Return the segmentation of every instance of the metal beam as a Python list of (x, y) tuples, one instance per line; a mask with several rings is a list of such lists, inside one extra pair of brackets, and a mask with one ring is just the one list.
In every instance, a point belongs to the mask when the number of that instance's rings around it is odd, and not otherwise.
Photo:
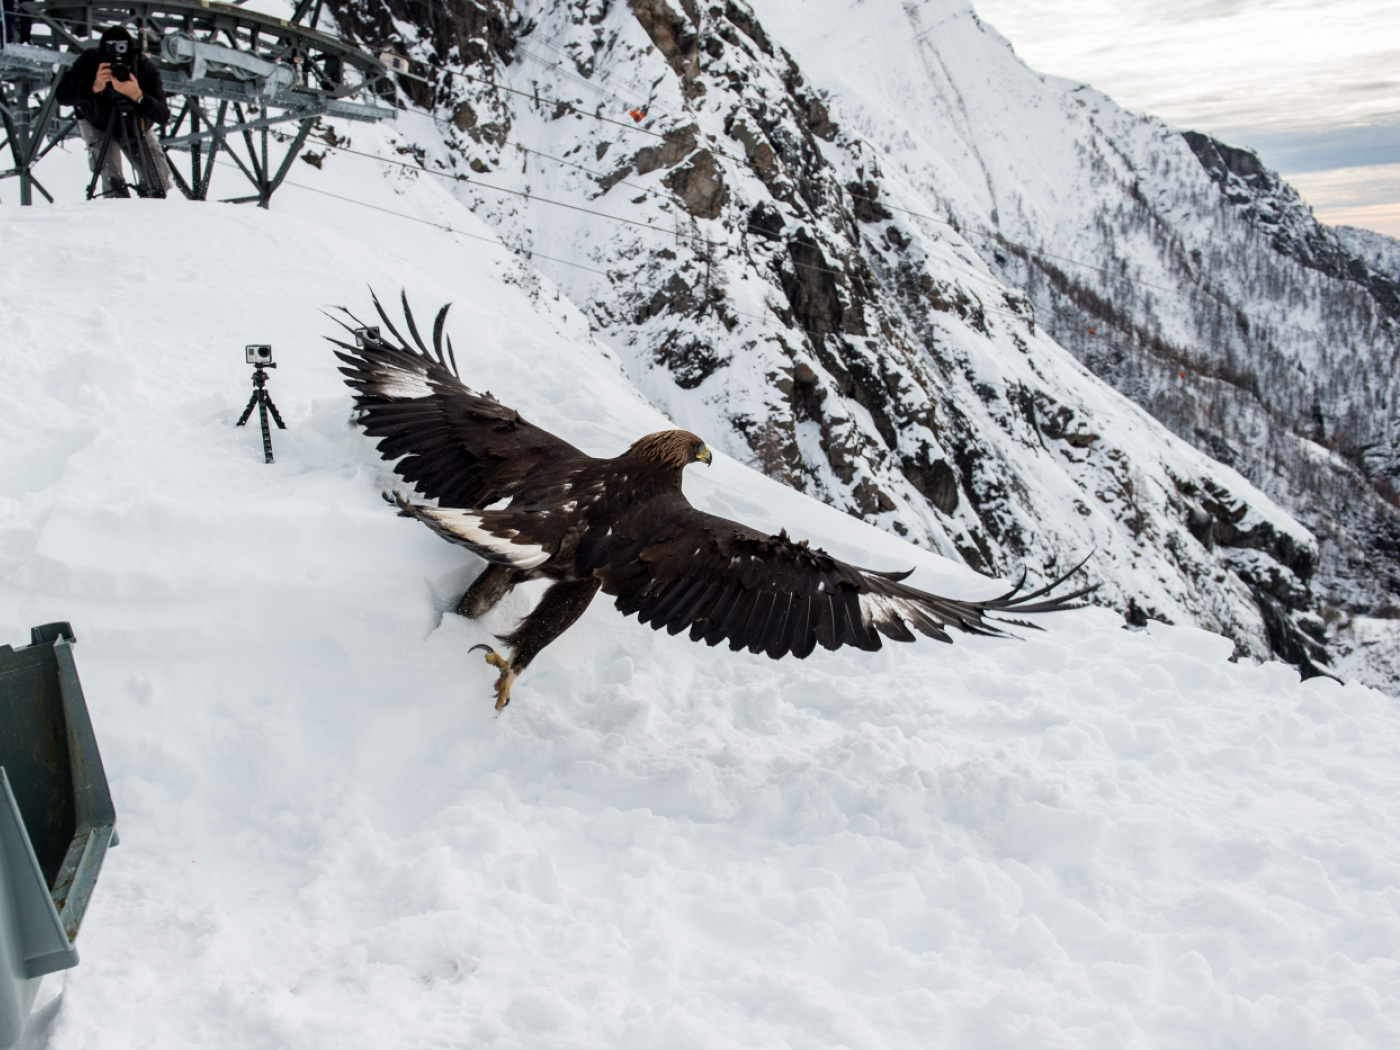
[[(223, 149), (257, 190), (263, 207), (281, 184), (321, 116), (371, 123), (397, 116), (397, 110), (375, 98), (375, 90), (390, 76), (374, 55), (314, 28), (324, 0), (298, 0), (291, 21), (213, 0), (24, 0), (18, 6), (34, 19), (35, 39), (29, 44), (0, 48), (0, 116), (4, 117), (0, 145), (15, 158), (12, 171), (0, 173), (21, 178), (21, 199), (28, 204), (36, 187), (45, 198), (51, 195), (31, 177), (34, 164), (75, 131), (77, 120), (60, 117), (56, 89), (67, 66), (109, 25), (126, 25), (141, 32), (144, 47), (159, 64), (167, 97), (184, 96), (184, 103), (161, 144), (190, 152), (188, 176), (176, 173), (176, 183), (187, 197), (206, 200), (216, 156)], [(300, 123), (283, 156), (276, 157), (268, 128), (291, 121)], [(242, 138), (246, 159), (231, 147), (230, 133)], [(203, 105), (203, 99), (219, 102), (217, 117)]]
[[(290, 112), (279, 115), (248, 120), (241, 119), (239, 123), (231, 125), (214, 126), (197, 133), (189, 133), (175, 138), (163, 140), (162, 145), (168, 148), (178, 148), (214, 137), (222, 138), (229, 134), (246, 132), (293, 120), (312, 119), (325, 115), (329, 111), (321, 109)], [(240, 112), (242, 107), (236, 107)]]

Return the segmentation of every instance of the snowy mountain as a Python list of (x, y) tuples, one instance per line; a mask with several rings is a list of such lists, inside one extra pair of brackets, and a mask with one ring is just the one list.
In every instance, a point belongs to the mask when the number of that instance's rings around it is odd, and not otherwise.
[[(435, 179), (404, 179), (378, 161), (350, 158), (294, 174), (272, 208), (134, 200), (0, 209), (0, 644), (23, 644), (31, 624), (71, 620), (80, 672), (117, 806), (121, 845), (109, 853), (79, 940), (80, 966), (46, 979), (23, 1050), (239, 1048), (880, 1047), (1391, 1047), (1400, 1028), (1396, 704), (1381, 693), (1231, 656), (1231, 641), (1184, 625), (1131, 631), (1107, 608), (1060, 615), (1021, 641), (967, 638), (776, 662), (651, 631), (598, 602), (529, 668), (502, 717), (491, 712), (493, 672), (470, 647), (509, 627), (539, 590), (516, 594), (484, 623), (446, 612), (481, 564), (380, 501), (394, 477), (350, 418), (352, 403), (324, 337), (337, 330), (321, 307), (365, 308), (368, 289), (412, 288), (416, 303), (454, 302), (447, 324), (464, 375), (586, 451), (607, 455), (668, 422), (564, 294), (512, 254)], [(994, 583), (723, 457), (684, 481), (696, 505), (773, 530), (782, 525), (864, 565), (916, 568), (915, 584), (970, 597), (991, 593)], [(242, 346), (273, 344), (271, 393), (287, 422), (266, 466), (257, 429), (234, 427), (251, 389)], [(55, 154), (45, 185), (81, 187), (81, 157)], [(383, 130), (359, 129), (356, 149), (391, 156)]]
[(1343, 226), (1335, 229), (1335, 234), (1349, 253), (1362, 260), (1370, 269), (1386, 276), (1400, 284), (1400, 240), (1361, 228)]
[(1400, 313), (1395, 241), (1321, 227), (1295, 193), (1249, 153), (1126, 111), (1087, 86), (1039, 76), (1016, 60), (1007, 43), (962, 4), (906, 5), (874, 1), (848, 8), (833, 4), (829, 18), (806, 17), (804, 5), (759, 4), (768, 25), (812, 74), (851, 130), (922, 190), (931, 210), (983, 234), (969, 240), (1003, 281), (1025, 294), (1054, 340), (1179, 435), (1240, 472), (1303, 522), (1320, 540), (1312, 606), (1328, 623), (1304, 618), (1306, 628), (1327, 641), (1348, 671), (1394, 682), (1400, 639), (1389, 626), (1400, 577), (1392, 427)]
[[(1104, 599), (1140, 625), (1150, 617), (1223, 631), (1256, 657), (1276, 650), (1305, 669), (1326, 661), (1321, 596), (1311, 589), (1321, 553), (1311, 534), (1234, 469), (1200, 455), (1108, 389), (1065, 353), (1058, 294), (1017, 252), (1033, 240), (1096, 259), (1095, 224), (1107, 230), (1116, 175), (1099, 155), (1087, 102), (1029, 72), (965, 6), (906, 8), (891, 3), (702, 7), (641, 0), (627, 7), (602, 3), (454, 4), (328, 3), (326, 18), (353, 40), (410, 55), (416, 72), (401, 79), (400, 155), (436, 174), (578, 303), (640, 390), (670, 416), (740, 459), (845, 511), (988, 572), (1051, 571), (1091, 548)], [(1116, 135), (1177, 142), (1203, 192), (1217, 189), (1178, 134), (1098, 100)], [(1172, 282), (1146, 254), (1135, 276)], [(1384, 661), (1352, 670), (1388, 682)]]
[[(1395, 621), (1370, 615), (1388, 585), (1382, 457), (1341, 443), (1339, 419), (1374, 428), (1389, 329), (1375, 283), (1395, 272), (1393, 242), (1312, 227), (1291, 193), (1242, 157), (1121, 110), (1086, 88), (1036, 76), (960, 4), (467, 3), (358, 0), (327, 8), (322, 25), (415, 57), (396, 126), (325, 127), (270, 209), (134, 200), (0, 209), (0, 644), (20, 644), (33, 624), (68, 619), (121, 827), (83, 928), (80, 967), (46, 979), (25, 1050), (221, 1047), (881, 1047), (1393, 1047), (1400, 1028), (1396, 702), (1365, 684), (1297, 674), (1330, 650), (1333, 672), (1395, 688)], [(719, 454), (684, 484), (695, 505), (772, 530), (784, 527), (864, 566), (915, 569), (914, 584), (971, 598), (998, 588), (981, 573), (1051, 572), (1090, 549), (1107, 606), (1057, 616), (1019, 642), (965, 637), (777, 662), (655, 633), (598, 602), (529, 668), (499, 719), (477, 645), (508, 629), (540, 591), (526, 587), (481, 623), (448, 611), (481, 564), (381, 503), (395, 476), (353, 424), (322, 309), (367, 310), (369, 286), (429, 311), (444, 301), (462, 375), (589, 453), (614, 455), (639, 434), (676, 423), (701, 432)], [(268, 467), (257, 431), (233, 426), (251, 391), (242, 345), (273, 344), (272, 395), (287, 421)], [(45, 158), (44, 180), (61, 202), (81, 200), (84, 160), (71, 143)]]

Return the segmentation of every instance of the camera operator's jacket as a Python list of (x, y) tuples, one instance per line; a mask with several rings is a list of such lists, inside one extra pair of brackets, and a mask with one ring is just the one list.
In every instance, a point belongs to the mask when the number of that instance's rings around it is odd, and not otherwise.
[[(112, 89), (93, 95), (92, 88), (100, 64), (106, 60), (98, 47), (83, 51), (68, 71), (58, 89), (59, 104), (73, 106), (78, 116), (99, 129), (105, 129), (119, 95)], [(169, 119), (170, 113), (159, 71), (155, 65), (145, 54), (137, 56), (133, 66), (133, 72), (143, 93), (142, 99), (136, 106), (137, 113), (148, 124), (163, 124)]]

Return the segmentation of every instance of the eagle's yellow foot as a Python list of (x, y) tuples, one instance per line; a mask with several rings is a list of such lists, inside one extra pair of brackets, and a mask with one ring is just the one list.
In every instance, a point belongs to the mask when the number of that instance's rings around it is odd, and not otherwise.
[(496, 701), (495, 709), (499, 712), (510, 703), (510, 689), (517, 675), (504, 666), (495, 684)]
[(500, 673), (494, 687), (496, 696), (495, 709), (499, 712), (510, 703), (510, 689), (516, 677), (515, 673), (511, 670), (509, 662), (488, 645), (478, 644), (468, 651), (479, 649), (486, 650), (485, 660), (489, 664), (499, 669)]

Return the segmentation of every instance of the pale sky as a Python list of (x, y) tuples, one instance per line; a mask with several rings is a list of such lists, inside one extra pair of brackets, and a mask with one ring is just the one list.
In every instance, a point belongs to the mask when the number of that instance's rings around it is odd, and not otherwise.
[(1284, 174), (1324, 222), (1362, 226), (1400, 237), (1400, 0), (1068, 0), (973, 0), (978, 14), (1010, 40), (1020, 56), (1037, 71), (1088, 82), (1130, 109), (1156, 115), (1183, 129), (1206, 131), (1230, 143), (1258, 150), (1266, 165)]

